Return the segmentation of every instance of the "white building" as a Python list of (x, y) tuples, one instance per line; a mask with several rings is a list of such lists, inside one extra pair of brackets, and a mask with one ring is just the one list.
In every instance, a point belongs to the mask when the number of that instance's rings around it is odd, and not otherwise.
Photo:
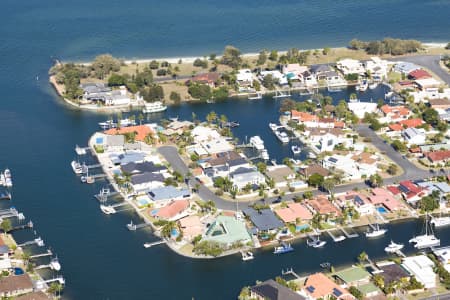
[(402, 132), (402, 135), (406, 142), (409, 148), (412, 145), (421, 145), (425, 144), (426, 140), (426, 135), (424, 129), (419, 129), (411, 127), (406, 129)]
[(233, 146), (223, 137), (214, 129), (208, 127), (202, 126), (197, 126), (192, 130), (191, 134), (194, 140), (195, 145), (193, 148), (195, 152), (199, 155), (212, 154), (226, 152), (233, 150)]
[(353, 180), (360, 179), (364, 175), (368, 177), (378, 172), (378, 167), (374, 164), (358, 163), (350, 157), (350, 155), (346, 156), (335, 154), (334, 155), (325, 157), (322, 163), (323, 167), (327, 169), (334, 169), (342, 171), (344, 174), (344, 180)]
[(347, 138), (339, 136), (337, 136), (331, 133), (327, 133), (321, 136), (320, 136), (318, 140), (318, 144), (315, 145), (316, 149), (320, 152), (331, 151), (333, 151), (336, 145), (342, 144), (346, 147), (351, 147), (353, 144), (353, 139), (351, 138)]
[(265, 183), (265, 178), (263, 174), (262, 174), (254, 168), (241, 168), (230, 174), (230, 178), (234, 185), (239, 190), (240, 190), (249, 184), (252, 185), (260, 185), (261, 183)]
[(361, 119), (364, 118), (365, 113), (373, 113), (377, 111), (377, 103), (367, 102), (349, 102), (348, 105), (348, 109), (352, 111), (357, 117)]
[(436, 274), (433, 272), (434, 264), (426, 255), (417, 255), (419, 256), (408, 257), (403, 259), (402, 267), (406, 270), (412, 275), (420, 282), (424, 285), (425, 288), (436, 288)]
[(271, 71), (261, 71), (260, 74), (260, 79), (263, 80), (265, 76), (271, 75), (273, 79), (277, 80), (279, 85), (287, 85), (288, 83), (287, 77), (279, 71), (277, 70), (273, 70)]
[(336, 63), (337, 68), (345, 75), (352, 74), (364, 75), (365, 73), (365, 69), (363, 63), (357, 60), (351, 59), (342, 59)]
[(447, 271), (450, 272), (450, 247), (442, 247), (444, 248), (434, 249), (433, 248), (433, 252), (435, 255), (439, 260)]
[(371, 74), (372, 78), (376, 81), (380, 81), (386, 78), (388, 73), (389, 68), (388, 61), (380, 59), (379, 57), (371, 57), (371, 59), (365, 62), (364, 67), (365, 65), (366, 71), (366, 72)]
[(237, 74), (236, 77), (237, 82), (242, 86), (252, 86), (254, 78), (252, 73), (250, 69), (240, 69)]

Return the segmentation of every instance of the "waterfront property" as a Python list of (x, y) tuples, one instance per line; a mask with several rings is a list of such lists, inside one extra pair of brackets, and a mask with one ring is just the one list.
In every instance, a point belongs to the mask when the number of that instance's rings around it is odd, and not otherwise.
[(421, 283), (423, 284), (425, 288), (432, 288), (436, 287), (436, 275), (433, 270), (434, 266), (435, 266), (432, 260), (430, 260), (427, 256), (423, 255), (416, 255), (418, 256), (408, 257), (403, 259), (402, 266), (405, 269)]
[(305, 300), (306, 298), (294, 292), (290, 289), (280, 284), (275, 281), (270, 279), (251, 287), (250, 290), (250, 296), (252, 299), (263, 300)]
[(345, 289), (336, 284), (335, 282), (326, 276), (322, 273), (316, 273), (308, 276), (301, 291), (306, 296), (310, 299), (328, 299), (332, 298), (341, 299), (346, 299), (348, 300), (356, 298), (351, 294)]
[(209, 227), (203, 239), (203, 240), (216, 242), (225, 245), (229, 247), (236, 243), (247, 244), (245, 243), (251, 242), (251, 238), (243, 222), (231, 216), (218, 216), (215, 220)]

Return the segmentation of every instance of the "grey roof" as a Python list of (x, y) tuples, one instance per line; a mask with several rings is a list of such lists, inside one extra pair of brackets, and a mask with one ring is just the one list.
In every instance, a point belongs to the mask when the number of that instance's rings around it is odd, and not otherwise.
[(90, 93), (99, 93), (110, 92), (111, 90), (111, 88), (107, 86), (103, 83), (83, 83), (85, 84), (80, 84), (81, 89), (86, 93), (92, 94)]
[(158, 166), (153, 163), (154, 162), (149, 162), (137, 163), (131, 162), (121, 166), (121, 168), (122, 172), (138, 174), (147, 172), (154, 173), (158, 173), (167, 169), (165, 166)]
[(395, 263), (391, 263), (393, 264), (378, 265), (376, 266), (384, 272), (380, 273), (379, 273), (384, 279), (385, 285), (387, 285), (392, 282), (397, 281), (402, 278), (409, 277), (410, 277), (409, 273), (399, 265)]
[(296, 293), (290, 289), (282, 285), (271, 279), (266, 281), (255, 286), (251, 287), (251, 291), (256, 294), (265, 299), (272, 300), (302, 300), (306, 299), (306, 298)]
[(241, 167), (237, 169), (230, 175), (233, 177), (235, 175), (247, 174), (252, 173), (257, 171), (253, 168), (247, 168)]
[(153, 173), (145, 172), (147, 173), (138, 174), (131, 176), (131, 182), (133, 185), (138, 184), (142, 184), (144, 183), (157, 181), (160, 182), (164, 182), (164, 176), (158, 173)]
[(265, 209), (258, 211), (250, 207), (247, 208), (242, 211), (247, 216), (248, 216), (254, 225), (261, 231), (271, 230), (280, 228), (284, 226), (282, 221), (276, 217), (273, 211), (269, 209)]
[(330, 71), (334, 70), (327, 64), (315, 64), (310, 67), (311, 72), (314, 73), (321, 73)]
[(118, 154), (112, 154), (109, 156), (114, 165), (123, 165), (127, 164), (131, 162), (136, 162), (143, 161), (145, 157), (145, 154), (140, 152), (127, 152), (127, 153), (116, 155)]
[(125, 137), (122, 135), (108, 135), (106, 139), (106, 144), (111, 147), (120, 147), (124, 145), (125, 141)]
[(228, 163), (230, 167), (242, 165), (248, 164), (247, 160), (243, 158), (238, 158), (240, 159), (235, 159), (228, 162)]
[(186, 198), (190, 197), (190, 191), (186, 189), (178, 189), (172, 186), (165, 186), (163, 187), (152, 189), (149, 193), (150, 198), (155, 201), (161, 200), (165, 200), (183, 197), (184, 198)]
[(409, 73), (417, 69), (419, 69), (421, 68), (417, 65), (413, 63), (407, 62), (399, 62), (394, 66), (394, 70), (398, 72)]
[(441, 143), (439, 144), (433, 144), (423, 145), (419, 146), (421, 150), (422, 153), (425, 152), (441, 150), (450, 150), (450, 144), (445, 143)]
[(421, 135), (421, 132), (417, 129), (413, 127), (411, 127), (406, 129), (405, 129), (403, 133), (403, 135), (410, 139), (414, 138), (416, 136)]
[(338, 73), (335, 71), (326, 71), (328, 72), (324, 72), (324, 75), (328, 77), (334, 77), (338, 76)]
[(9, 253), (9, 247), (6, 245), (1, 245), (0, 248), (0, 254), (4, 254)]

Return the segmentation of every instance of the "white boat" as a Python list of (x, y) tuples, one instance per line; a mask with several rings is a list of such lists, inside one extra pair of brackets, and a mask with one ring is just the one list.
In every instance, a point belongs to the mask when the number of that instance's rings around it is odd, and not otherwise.
[(414, 243), (414, 247), (418, 249), (420, 249), (438, 246), (440, 245), (440, 239), (437, 238), (433, 233), (431, 226), (429, 226), (428, 218), (428, 214), (426, 217), (424, 227), (425, 225), (425, 234), (417, 236), (409, 240), (409, 243)]
[(241, 251), (242, 259), (244, 261), (246, 261), (254, 259), (254, 256), (252, 252), (248, 251)]
[(136, 125), (136, 121), (131, 119), (125, 118), (127, 119), (124, 119), (120, 120), (120, 123), (121, 127), (127, 127)]
[(11, 173), (9, 169), (7, 169), (9, 168), (5, 169), (3, 174), (4, 176), (4, 185), (7, 187), (11, 187), (13, 186)]
[(317, 157), (317, 156), (313, 151), (309, 151), (308, 153), (308, 157), (312, 159), (318, 158)]
[(378, 237), (384, 235), (387, 231), (387, 229), (380, 229), (379, 225), (377, 223), (374, 228), (370, 231), (370, 230), (365, 233), (365, 236), (369, 238), (373, 238)]
[(398, 244), (394, 242), (391, 240), (390, 244), (386, 247), (384, 248), (385, 252), (390, 253), (394, 253), (402, 249), (405, 246), (402, 244)]
[(335, 238), (334, 237), (334, 242), (340, 242), (346, 239), (347, 238), (343, 235), (341, 235), (339, 236)]
[(270, 129), (274, 132), (278, 129), (278, 125), (274, 123), (269, 123), (269, 125)]
[(359, 92), (363, 92), (366, 91), (368, 87), (368, 83), (367, 80), (363, 80), (356, 88), (356, 90), (361, 91)]
[(318, 238), (314, 240), (307, 240), (307, 245), (312, 247), (315, 248), (320, 248), (325, 246), (327, 242), (325, 241), (323, 241)]
[(118, 125), (111, 120), (106, 120), (108, 121), (100, 122), (97, 124), (104, 130), (112, 128), (116, 128), (117, 126)]
[(301, 153), (301, 149), (300, 146), (296, 145), (292, 145), (291, 148), (292, 151), (294, 155), (300, 154)]
[(434, 227), (439, 228), (437, 227), (442, 227), (450, 225), (450, 217), (446, 216), (448, 217), (438, 216), (440, 217), (433, 217), (430, 222), (430, 224), (434, 225)]
[(116, 212), (115, 208), (111, 206), (101, 205), (100, 204), (100, 209), (101, 209), (103, 213), (108, 214), (112, 214), (116, 213)]
[(78, 155), (84, 155), (88, 152), (86, 152), (86, 148), (78, 147), (80, 146), (76, 145), (75, 150), (75, 151), (77, 154)]
[(289, 137), (286, 133), (286, 132), (283, 131), (283, 132), (276, 131), (275, 134), (279, 140), (283, 143), (289, 143)]
[(82, 165), (78, 162), (74, 160), (74, 161), (71, 162), (71, 166), (75, 174), (81, 174), (83, 173), (83, 169)]
[(50, 266), (53, 270), (58, 271), (60, 271), (61, 270), (61, 266), (59, 262), (58, 258), (52, 258), (50, 262)]
[(167, 108), (167, 106), (163, 105), (164, 104), (160, 101), (154, 101), (156, 102), (146, 103), (144, 109), (143, 108), (143, 113), (153, 113), (165, 111)]
[(369, 89), (373, 90), (373, 89), (377, 88), (378, 84), (377, 82), (374, 82), (368, 85)]
[(282, 254), (294, 251), (294, 248), (289, 244), (287, 244), (283, 242), (282, 241), (281, 246), (278, 246), (274, 247), (274, 254)]
[(258, 136), (254, 136), (250, 138), (250, 144), (258, 150), (260, 151), (265, 149), (263, 140)]
[(269, 155), (267, 150), (265, 149), (264, 148), (261, 152), (261, 158), (264, 160), (269, 160)]

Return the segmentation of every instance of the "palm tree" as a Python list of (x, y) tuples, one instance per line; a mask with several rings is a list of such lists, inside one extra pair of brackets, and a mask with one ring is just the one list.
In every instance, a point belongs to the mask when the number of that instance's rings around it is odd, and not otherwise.
[(217, 119), (217, 114), (213, 111), (211, 111), (206, 117), (207, 122), (210, 124), (216, 121)]
[(59, 295), (63, 289), (63, 288), (62, 284), (57, 281), (51, 283), (48, 290), (47, 291), (51, 294), (55, 294), (55, 296)]
[(170, 221), (166, 223), (161, 230), (161, 235), (164, 237), (169, 238), (171, 236), (172, 230), (176, 228), (176, 225), (174, 221)]
[(5, 219), (1, 222), (0, 226), (4, 233), (7, 233), (12, 230), (12, 225), (10, 220), (9, 219)]
[(358, 260), (361, 264), (362, 263), (368, 259), (368, 256), (366, 252), (365, 251), (361, 252), (358, 256)]
[(141, 126), (144, 119), (144, 116), (141, 112), (138, 116), (138, 119)]

